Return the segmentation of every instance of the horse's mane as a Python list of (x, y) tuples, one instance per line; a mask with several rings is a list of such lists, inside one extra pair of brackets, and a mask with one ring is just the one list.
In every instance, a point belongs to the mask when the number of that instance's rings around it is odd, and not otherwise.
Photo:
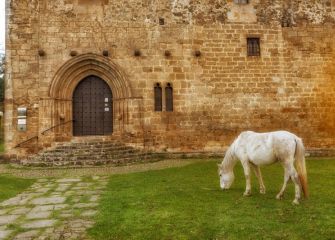
[(229, 170), (233, 168), (236, 162), (236, 158), (234, 154), (234, 142), (227, 150), (223, 161), (222, 164), (222, 168), (226, 170)]

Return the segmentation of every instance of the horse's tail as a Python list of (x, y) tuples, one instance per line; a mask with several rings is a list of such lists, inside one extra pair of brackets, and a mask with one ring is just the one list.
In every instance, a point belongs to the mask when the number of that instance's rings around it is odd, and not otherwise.
[(307, 179), (307, 175), (305, 159), (305, 151), (303, 143), (301, 139), (300, 138), (296, 138), (295, 140), (296, 142), (296, 146), (295, 159), (298, 175), (302, 188), (305, 198), (308, 198), (309, 194), (308, 192)]

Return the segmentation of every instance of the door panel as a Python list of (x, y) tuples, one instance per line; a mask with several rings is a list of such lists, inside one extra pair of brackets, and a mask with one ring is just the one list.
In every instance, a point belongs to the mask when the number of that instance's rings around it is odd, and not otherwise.
[[(89, 76), (84, 79), (79, 83), (74, 92), (73, 97), (73, 117), (74, 121), (73, 128), (73, 132), (74, 136), (97, 135), (108, 135), (112, 133), (113, 129), (113, 117), (112, 94), (111, 90), (107, 83), (101, 79), (95, 76)], [(105, 100), (108, 99), (108, 102)]]

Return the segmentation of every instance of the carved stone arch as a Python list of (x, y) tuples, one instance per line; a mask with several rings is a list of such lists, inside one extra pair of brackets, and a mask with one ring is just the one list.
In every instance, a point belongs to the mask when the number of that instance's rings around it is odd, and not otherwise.
[(44, 116), (41, 118), (49, 119), (44, 126), (40, 126), (45, 130), (51, 126), (58, 126), (59, 124), (66, 123), (64, 126), (55, 128), (54, 132), (56, 139), (70, 139), (73, 135), (73, 125), (71, 122), (73, 119), (72, 112), (73, 108), (72, 101), (73, 94), (78, 84), (84, 79), (90, 76), (95, 76), (100, 78), (108, 84), (112, 91), (114, 111), (112, 120), (115, 127), (115, 131), (113, 135), (121, 134), (129, 121), (127, 112), (129, 102), (133, 97), (132, 89), (126, 74), (122, 70), (120, 66), (113, 62), (108, 58), (91, 53), (77, 56), (64, 63), (56, 73), (50, 85), (48, 94), (50, 98), (50, 104), (44, 104), (45, 108), (40, 112)]
[(88, 76), (93, 75), (97, 76), (106, 81), (111, 88), (114, 98), (119, 99), (126, 99), (132, 97), (132, 91), (128, 79), (126, 75), (117, 64), (113, 62), (109, 59), (105, 57), (95, 54), (84, 54), (73, 58), (65, 63), (56, 73), (53, 79), (49, 89), (49, 97), (56, 99), (72, 99), (72, 95), (76, 87), (81, 80)]

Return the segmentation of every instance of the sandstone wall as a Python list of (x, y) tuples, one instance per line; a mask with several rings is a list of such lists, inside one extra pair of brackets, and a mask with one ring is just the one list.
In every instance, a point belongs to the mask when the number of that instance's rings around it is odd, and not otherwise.
[[(6, 59), (7, 65), (6, 69), (5, 92), (5, 122), (4, 126), (5, 136), (5, 150), (9, 151), (20, 141), (34, 135), (38, 128), (39, 123), (38, 114), (38, 109), (35, 104), (39, 101), (38, 89), (39, 73), (37, 70), (39, 66), (39, 60), (35, 50), (38, 49), (38, 27), (39, 23), (38, 12), (38, 1), (6, 1), (6, 20), (7, 24), (6, 33)], [(29, 127), (27, 132), (20, 132), (16, 131), (17, 127), (17, 114), (16, 109), (21, 106), (25, 106), (29, 108)]]
[[(109, 51), (108, 60), (120, 67), (129, 81), (133, 98), (116, 105), (116, 132), (124, 141), (157, 151), (217, 151), (228, 145), (242, 130), (267, 131), (281, 129), (290, 130), (301, 136), (309, 148), (335, 148), (335, 52), (334, 34), (335, 2), (331, 1), (282, 1), (255, 0), (246, 5), (237, 5), (233, 1), (215, 0), (200, 1), (196, 0), (141, 0), (117, 1), (99, 0), (94, 2), (85, 0), (7, 0), (8, 19), (7, 54), (8, 62), (6, 92), (6, 148), (13, 153), (18, 152), (20, 148), (12, 149), (17, 143), (36, 135), (41, 137), (26, 144), (27, 149), (49, 144), (60, 136), (70, 140), (72, 132), (70, 124), (42, 136), (41, 131), (60, 123), (59, 114), (65, 112), (65, 121), (71, 120), (71, 103), (51, 98), (50, 87), (57, 71), (71, 59), (70, 52), (75, 50), (79, 55), (91, 53), (101, 56), (104, 49)], [(153, 112), (153, 88), (155, 83), (161, 83), (163, 90), (167, 83), (171, 83), (174, 91), (174, 112)], [(17, 106), (28, 106), (28, 132), (16, 132), (16, 110)], [(261, 41), (261, 57), (247, 57), (246, 37), (259, 37)], [(45, 51), (45, 56), (38, 56), (38, 49)], [(141, 56), (134, 56), (134, 50), (140, 50)], [(164, 56), (166, 50), (171, 51), (171, 56)], [(201, 52), (201, 57), (194, 56), (197, 50)]]

